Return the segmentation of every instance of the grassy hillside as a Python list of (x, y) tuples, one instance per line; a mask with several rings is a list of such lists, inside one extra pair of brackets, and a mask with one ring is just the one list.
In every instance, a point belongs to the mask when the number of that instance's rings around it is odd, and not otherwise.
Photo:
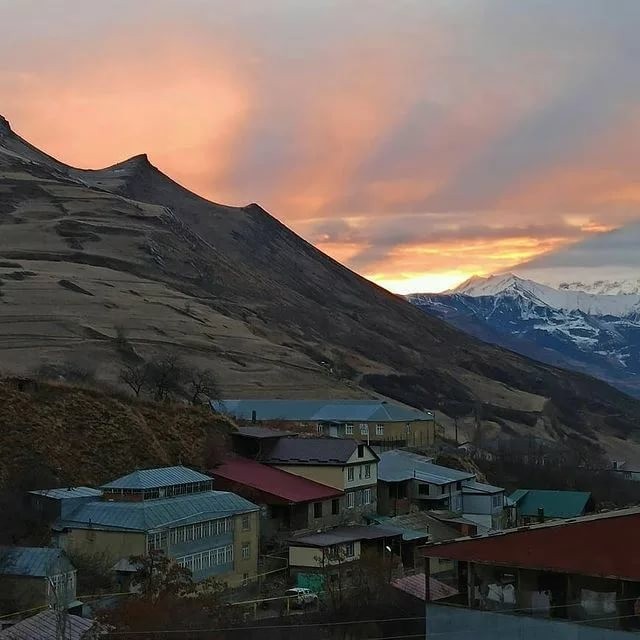
[(61, 485), (98, 484), (138, 468), (178, 464), (202, 468), (207, 466), (207, 456), (213, 456), (227, 446), (228, 436), (233, 427), (225, 418), (214, 415), (204, 407), (187, 407), (143, 402), (90, 389), (31, 381), (26, 383), (16, 379), (1, 379), (0, 387), (0, 488), (7, 485), (20, 486), (38, 484), (39, 477), (46, 482), (54, 481)]

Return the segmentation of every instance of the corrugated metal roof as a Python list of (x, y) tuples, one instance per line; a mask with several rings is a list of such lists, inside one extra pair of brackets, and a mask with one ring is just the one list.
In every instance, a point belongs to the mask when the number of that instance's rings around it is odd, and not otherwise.
[(102, 490), (89, 487), (80, 486), (80, 487), (57, 488), (51, 489), (35, 490), (28, 492), (37, 495), (45, 496), (49, 498), (62, 500), (66, 499), (90, 497), (99, 497), (103, 494)]
[(232, 435), (238, 435), (249, 438), (262, 439), (275, 438), (289, 436), (296, 436), (295, 432), (273, 429), (257, 426), (242, 426), (237, 428), (237, 430)]
[(591, 494), (587, 492), (559, 491), (544, 490), (516, 490), (509, 498), (515, 502), (520, 515), (528, 517), (538, 516), (538, 509), (542, 508), (546, 518), (570, 518), (583, 515), (588, 503), (591, 498)]
[(591, 515), (571, 520), (560, 520), (492, 533), (482, 536), (461, 538), (448, 542), (429, 544), (423, 548), (423, 556), (475, 562), (490, 565), (535, 569), (580, 575), (626, 579), (640, 582), (640, 554), (634, 553), (640, 533), (640, 507)]
[(435, 419), (431, 411), (423, 411), (385, 400), (320, 400), (260, 399), (227, 399), (210, 402), (214, 411), (232, 416), (238, 419), (251, 420), (254, 412), (257, 421), (287, 420), (294, 421), (329, 422), (397, 422), (426, 421)]
[(420, 455), (400, 450), (392, 450), (380, 454), (380, 461), (378, 467), (378, 479), (387, 482), (396, 482), (414, 479), (438, 485), (443, 485), (459, 481), (474, 479), (475, 474), (432, 464), (431, 459)]
[(3, 560), (0, 564), (0, 574), (20, 576), (43, 577), (74, 571), (74, 567), (66, 554), (62, 549), (46, 547), (20, 547), (9, 546), (0, 548), (0, 556)]
[[(426, 600), (426, 581), (424, 572), (394, 580), (391, 585), (421, 600)], [(433, 601), (453, 596), (459, 593), (456, 589), (446, 584), (431, 577), (430, 580), (430, 601)]]
[[(299, 438), (281, 438), (260, 455), (260, 461), (272, 464), (285, 464), (338, 465), (346, 463), (356, 450), (358, 446), (368, 446), (354, 440), (345, 438)], [(369, 448), (370, 452), (377, 457), (374, 451)]]
[(92, 528), (100, 530), (152, 531), (164, 527), (190, 524), (240, 513), (258, 510), (258, 506), (243, 498), (232, 493), (217, 491), (209, 491), (201, 493), (183, 496), (137, 502), (115, 501), (98, 501), (87, 503), (79, 507), (66, 517), (57, 521), (56, 528)]
[[(0, 632), (0, 640), (56, 640), (60, 638), (58, 626), (58, 616), (63, 615), (51, 610), (47, 610), (30, 617)], [(66, 614), (64, 640), (82, 640), (84, 634), (97, 624), (94, 620), (86, 619), (78, 616)]]
[(305, 535), (289, 539), (289, 544), (294, 546), (317, 547), (325, 547), (362, 540), (374, 540), (388, 538), (399, 538), (402, 533), (379, 525), (370, 525), (368, 526), (353, 526), (337, 527), (324, 532)]
[(175, 485), (199, 482), (211, 480), (211, 477), (198, 472), (183, 466), (174, 466), (151, 469), (138, 470), (112, 481), (102, 486), (102, 489), (150, 489)]
[(493, 494), (497, 493), (504, 492), (504, 488), (499, 487), (485, 483), (483, 483), (473, 480), (469, 481), (464, 481), (462, 488), (463, 493), (472, 493)]
[(214, 478), (223, 478), (230, 481), (274, 496), (285, 502), (294, 503), (301, 503), (329, 499), (343, 495), (342, 491), (255, 461), (243, 458), (235, 458), (226, 461), (212, 471)]

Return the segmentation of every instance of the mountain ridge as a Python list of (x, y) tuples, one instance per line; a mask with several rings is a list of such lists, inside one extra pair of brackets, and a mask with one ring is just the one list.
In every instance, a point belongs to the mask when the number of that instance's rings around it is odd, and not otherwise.
[(382, 394), (419, 407), (437, 410), (441, 425), (451, 433), (457, 417), (461, 435), (471, 435), (481, 406), (484, 434), (493, 438), (525, 437), (529, 433), (552, 440), (572, 440), (598, 452), (640, 447), (640, 403), (596, 380), (550, 367), (476, 340), (347, 269), (299, 237), (256, 203), (237, 208), (210, 202), (172, 180), (140, 155), (103, 169), (75, 169), (57, 161), (11, 132), (0, 139), (0, 256), (0, 268), (3, 320), (0, 324), (0, 350), (8, 370), (23, 373), (44, 361), (82, 360), (99, 364), (98, 377), (113, 385), (124, 360), (115, 340), (120, 330), (139, 357), (150, 358), (170, 348), (195, 365), (213, 369), (227, 397), (372, 397)]

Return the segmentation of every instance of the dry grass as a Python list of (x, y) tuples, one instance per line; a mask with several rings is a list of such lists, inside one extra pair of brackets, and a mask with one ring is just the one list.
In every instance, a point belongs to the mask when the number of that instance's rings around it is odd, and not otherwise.
[(212, 414), (207, 408), (158, 404), (134, 400), (120, 394), (111, 394), (93, 389), (38, 382), (20, 383), (14, 379), (2, 379), (0, 386), (0, 488), (10, 479), (33, 469), (33, 465), (39, 465), (43, 476), (54, 475), (62, 485), (97, 484), (136, 469), (180, 463), (198, 468), (206, 468), (206, 458), (212, 446), (226, 447), (233, 426), (226, 418)]

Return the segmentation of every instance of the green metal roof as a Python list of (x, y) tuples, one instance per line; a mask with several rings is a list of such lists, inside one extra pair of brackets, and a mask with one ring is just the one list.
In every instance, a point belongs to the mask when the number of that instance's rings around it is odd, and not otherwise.
[(585, 492), (542, 490), (532, 490), (522, 489), (514, 492), (508, 497), (515, 503), (520, 515), (527, 517), (537, 516), (540, 508), (544, 509), (544, 518), (570, 518), (579, 516), (584, 514), (588, 502), (591, 498), (591, 493)]
[(0, 574), (20, 576), (39, 577), (53, 576), (62, 573), (67, 573), (74, 570), (73, 565), (63, 550), (58, 548), (42, 547), (13, 547), (0, 547)]
[(210, 402), (214, 411), (230, 415), (238, 419), (251, 420), (254, 413), (256, 421), (284, 420), (310, 422), (394, 422), (433, 421), (433, 412), (420, 410), (385, 400), (302, 400), (280, 399), (228, 399)]
[(148, 532), (171, 526), (181, 526), (258, 510), (258, 506), (233, 493), (218, 491), (208, 491), (198, 494), (136, 502), (100, 500), (83, 504), (66, 516), (55, 523), (55, 528), (70, 528)]
[(213, 479), (209, 476), (205, 475), (189, 468), (182, 466), (174, 466), (150, 469), (138, 470), (121, 477), (102, 486), (103, 489), (126, 489), (139, 490), (152, 489), (176, 485), (208, 481)]

